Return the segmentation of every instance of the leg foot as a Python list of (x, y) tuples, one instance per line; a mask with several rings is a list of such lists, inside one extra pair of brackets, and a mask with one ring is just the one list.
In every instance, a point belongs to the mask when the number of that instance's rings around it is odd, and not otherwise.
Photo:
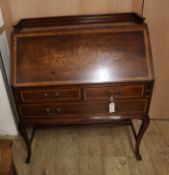
[(142, 156), (139, 154), (137, 154), (135, 155), (137, 160), (140, 161), (142, 160)]

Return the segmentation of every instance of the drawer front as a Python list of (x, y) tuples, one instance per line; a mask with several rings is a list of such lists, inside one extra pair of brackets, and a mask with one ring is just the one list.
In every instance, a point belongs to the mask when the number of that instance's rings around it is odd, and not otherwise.
[(23, 103), (36, 103), (43, 102), (47, 103), (49, 102), (66, 101), (72, 101), (81, 100), (81, 92), (80, 88), (63, 88), (65, 89), (59, 88), (55, 88), (51, 89), (51, 88), (49, 89), (45, 89), (27, 90), (21, 90), (20, 93), (21, 99)]
[(77, 103), (72, 104), (66, 103), (68, 104), (46, 104), (38, 105), (34, 104), (30, 105), (29, 104), (21, 105), (19, 107), (20, 112), (22, 116), (27, 117), (35, 116), (39, 117), (48, 116), (60, 116), (67, 115), (65, 116), (74, 115), (82, 115), (93, 114), (93, 115), (107, 111), (106, 108), (108, 109), (108, 105), (105, 105), (105, 103), (91, 103), (93, 104)]
[(19, 110), (21, 114), (21, 116), (25, 118), (34, 117), (39, 117), (43, 118), (44, 117), (66, 116), (80, 116), (95, 115), (93, 116), (102, 115), (115, 114), (119, 113), (128, 112), (146, 112), (147, 100), (142, 99), (144, 100), (121, 100), (114, 102), (115, 106), (115, 108), (114, 112), (109, 113), (109, 103), (107, 102), (97, 102), (91, 103), (93, 102), (87, 103), (78, 103), (68, 104), (70, 103), (62, 104), (44, 104), (38, 105), (40, 104), (36, 104), (28, 105), (30, 104), (21, 105), (19, 106)]
[(139, 85), (137, 86), (112, 86), (98, 87), (94, 87), (86, 88), (85, 91), (85, 99), (88, 100), (102, 100), (107, 99), (111, 96), (117, 97), (120, 98), (139, 98), (143, 97), (144, 93), (144, 85)]
[(146, 112), (147, 104), (147, 100), (145, 99), (141, 99), (143, 100), (119, 100), (113, 103), (115, 103), (115, 108), (116, 112)]

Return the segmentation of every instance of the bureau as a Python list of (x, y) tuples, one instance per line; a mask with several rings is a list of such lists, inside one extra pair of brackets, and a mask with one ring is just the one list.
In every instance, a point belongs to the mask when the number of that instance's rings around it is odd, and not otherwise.
[[(26, 162), (29, 163), (31, 156), (31, 143), (35, 129), (39, 126), (45, 126), (99, 124), (106, 124), (117, 123), (130, 125), (136, 142), (135, 149), (136, 160), (142, 160), (139, 149), (142, 138), (149, 124), (149, 110), (153, 88), (154, 79), (152, 57), (147, 24), (143, 21), (145, 20), (134, 13), (121, 13), (119, 14), (90, 15), (86, 16), (71, 16), (43, 18), (23, 19), (16, 24), (12, 33), (12, 52), (11, 75), (11, 84), (18, 114), (18, 127), (27, 147), (27, 157)], [(136, 133), (133, 123), (134, 118), (142, 121), (139, 132)], [(28, 136), (27, 129), (27, 125), (32, 125), (34, 128), (30, 139)]]

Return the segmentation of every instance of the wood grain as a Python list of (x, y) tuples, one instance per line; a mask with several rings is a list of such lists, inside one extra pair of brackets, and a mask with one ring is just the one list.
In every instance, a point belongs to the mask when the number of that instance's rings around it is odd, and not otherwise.
[(8, 140), (0, 140), (0, 174), (3, 175), (15, 175), (13, 169), (14, 171), (13, 167), (12, 158), (12, 151), (11, 149), (12, 145), (12, 141)]
[[(138, 25), (132, 24), (129, 26), (123, 25), (111, 27), (101, 24), (103, 28), (83, 25), (84, 29), (80, 28), (81, 23), (77, 28), (71, 28), (63, 27), (59, 29), (51, 31), (44, 31), (40, 28), (38, 32), (32, 29), (30, 32), (22, 33), (22, 31), (13, 33), (13, 45), (12, 43), (13, 56), (12, 83), (13, 86), (21, 86), (60, 85), (83, 84), (94, 83), (111, 82), (111, 83), (127, 81), (150, 81), (153, 79), (153, 75), (150, 64), (151, 60), (151, 56), (149, 55), (147, 38), (146, 27), (143, 25)], [(36, 68), (38, 63), (38, 69)]]
[(145, 1), (145, 6), (144, 15), (149, 26), (153, 53), (155, 70), (156, 78), (154, 92), (152, 100), (151, 111), (151, 115), (155, 118), (169, 118), (169, 105), (168, 101), (169, 97), (169, 78), (168, 74), (169, 62), (168, 56), (169, 44), (169, 14), (168, 16), (169, 1), (167, 0), (159, 1), (147, 0), (149, 1)]
[(0, 0), (0, 7), (2, 12), (3, 20), (4, 18), (5, 27), (7, 34), (8, 40), (10, 43), (10, 34), (12, 27), (12, 17), (11, 12), (9, 8), (9, 4), (6, 2), (8, 1)]
[(9, 4), (11, 10), (12, 18), (13, 23), (16, 23), (19, 19), (24, 18), (36, 17), (49, 16), (56, 16), (84, 14), (92, 14), (118, 12), (131, 11), (132, 4), (132, 0), (104, 0), (97, 0), (97, 4), (95, 0), (71, 0), (71, 2), (68, 0), (57, 0), (59, 1), (51, 0), (47, 0), (49, 1), (43, 0), (35, 0), (37, 1), (32, 0), (26, 1), (28, 0), (6, 0)]
[[(58, 128), (50, 130), (38, 130), (33, 143), (33, 156), (29, 165), (24, 164), (25, 151), (21, 139), (15, 140), (13, 148), (14, 160), (18, 173), (18, 175), (43, 175), (41, 174), (48, 175), (58, 174), (67, 175), (91, 175), (95, 174), (100, 175), (119, 175), (123, 174), (130, 175), (167, 175), (169, 172), (168, 162), (169, 164), (169, 139), (168, 141), (169, 133), (168, 129), (169, 125), (169, 121), (160, 121), (152, 120), (150, 127), (145, 135), (141, 148), (143, 155), (143, 161), (139, 162), (135, 160), (132, 147), (134, 145), (134, 141), (131, 130), (128, 126), (118, 127), (109, 126), (95, 127), (80, 127)], [(141, 124), (137, 121), (135, 124), (137, 128)]]
[(142, 15), (143, 10), (142, 12), (142, 10), (143, 0), (133, 0), (132, 3), (132, 10), (140, 15)]

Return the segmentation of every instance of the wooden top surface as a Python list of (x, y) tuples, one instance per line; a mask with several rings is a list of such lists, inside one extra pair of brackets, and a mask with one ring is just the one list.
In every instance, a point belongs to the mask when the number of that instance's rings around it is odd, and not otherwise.
[(150, 48), (146, 25), (136, 24), (115, 25), (110, 23), (111, 24), (98, 24), (96, 25), (92, 24), (64, 27), (60, 27), (52, 29), (42, 30), (39, 29), (22, 32), (17, 32), (13, 34), (13, 58), (12, 84), (15, 86), (29, 86), (52, 85), (99, 83), (105, 83), (131, 81), (145, 81), (153, 79), (153, 74), (151, 57)]

